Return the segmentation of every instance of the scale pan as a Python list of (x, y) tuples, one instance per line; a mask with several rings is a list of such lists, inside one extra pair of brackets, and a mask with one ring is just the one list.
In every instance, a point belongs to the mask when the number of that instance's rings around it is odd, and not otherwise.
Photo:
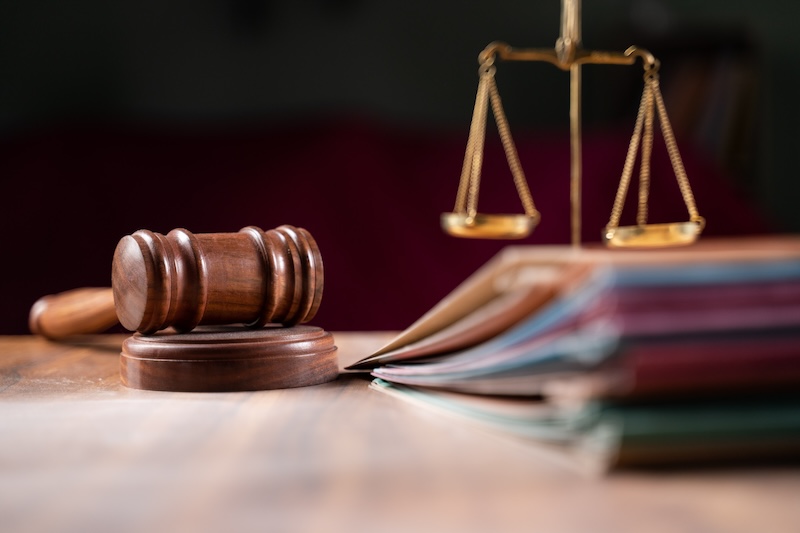
[(489, 239), (519, 239), (527, 237), (538, 224), (538, 217), (530, 216), (523, 214), (476, 214), (473, 218), (465, 213), (451, 212), (441, 214), (441, 225), (445, 232), (455, 237)]
[(694, 243), (702, 231), (703, 227), (702, 221), (688, 221), (682, 222), (628, 226), (622, 226), (615, 229), (606, 229), (603, 235), (603, 241), (609, 248), (642, 247), (661, 247), (686, 245)]

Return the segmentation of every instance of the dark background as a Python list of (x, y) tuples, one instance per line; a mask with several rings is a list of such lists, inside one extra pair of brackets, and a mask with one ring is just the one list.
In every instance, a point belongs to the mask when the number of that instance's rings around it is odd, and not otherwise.
[[(112, 253), (120, 237), (142, 228), (165, 233), (176, 226), (199, 232), (235, 231), (251, 224), (267, 229), (286, 223), (308, 228), (320, 244), (326, 268), (326, 294), (315, 324), (331, 329), (403, 329), (507, 243), (456, 240), (438, 229), (439, 214), (452, 208), (475, 94), (477, 53), (492, 39), (522, 47), (551, 47), (558, 36), (560, 5), (557, 0), (492, 2), (315, 0), (71, 1), (4, 1), (0, 5), (0, 229), (3, 233), (0, 333), (25, 333), (28, 308), (40, 296), (77, 287), (109, 285)], [(707, 236), (800, 231), (800, 182), (796, 177), (800, 34), (798, 4), (776, 1), (609, 0), (583, 3), (583, 42), (587, 48), (622, 51), (631, 43), (648, 48), (662, 61), (661, 85), (701, 213), (708, 219)], [(568, 243), (568, 75), (547, 64), (503, 63), (498, 68), (497, 82), (543, 223), (524, 244)], [(640, 67), (588, 66), (584, 70), (584, 242), (596, 242), (608, 218), (641, 92)], [(481, 210), (520, 211), (497, 138), (489, 134)], [(687, 219), (663, 146), (657, 143), (654, 159), (652, 221)]]

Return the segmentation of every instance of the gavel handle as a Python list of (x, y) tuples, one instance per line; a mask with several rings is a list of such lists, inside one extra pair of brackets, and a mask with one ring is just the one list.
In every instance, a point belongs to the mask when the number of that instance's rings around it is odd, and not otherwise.
[(79, 288), (53, 295), (44, 296), (35, 302), (31, 308), (29, 316), (29, 326), (32, 333), (40, 335), (52, 340), (60, 340), (75, 335), (98, 333), (105, 331), (118, 323), (112, 290), (111, 288)]

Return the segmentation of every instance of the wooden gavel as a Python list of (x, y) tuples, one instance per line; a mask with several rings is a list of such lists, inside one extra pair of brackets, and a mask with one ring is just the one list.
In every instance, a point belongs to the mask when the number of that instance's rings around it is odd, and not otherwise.
[(197, 326), (240, 323), (250, 327), (260, 327), (267, 323), (278, 323), (289, 326), (307, 322), (313, 318), (320, 306), (324, 282), (322, 258), (315, 240), (305, 229), (285, 225), (266, 231), (251, 226), (234, 233), (193, 234), (185, 229), (176, 229), (164, 235), (143, 229), (121, 239), (115, 250), (112, 267), (112, 287), (77, 289), (39, 299), (31, 308), (29, 322), (32, 332), (53, 339), (102, 331), (120, 322), (126, 329), (148, 335), (169, 326), (180, 332), (190, 331)]

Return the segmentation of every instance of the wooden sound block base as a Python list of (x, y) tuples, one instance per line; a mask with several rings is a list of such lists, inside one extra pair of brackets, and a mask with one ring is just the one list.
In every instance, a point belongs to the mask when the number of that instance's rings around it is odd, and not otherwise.
[(138, 389), (189, 392), (214, 392), (260, 390), (298, 387), (323, 383), (335, 379), (338, 374), (337, 349), (332, 335), (318, 327), (308, 326), (281, 327), (270, 325), (264, 328), (250, 329), (239, 327), (207, 327), (180, 334), (164, 332), (146, 336), (136, 333), (123, 342), (120, 363), (121, 380), (125, 386)]

